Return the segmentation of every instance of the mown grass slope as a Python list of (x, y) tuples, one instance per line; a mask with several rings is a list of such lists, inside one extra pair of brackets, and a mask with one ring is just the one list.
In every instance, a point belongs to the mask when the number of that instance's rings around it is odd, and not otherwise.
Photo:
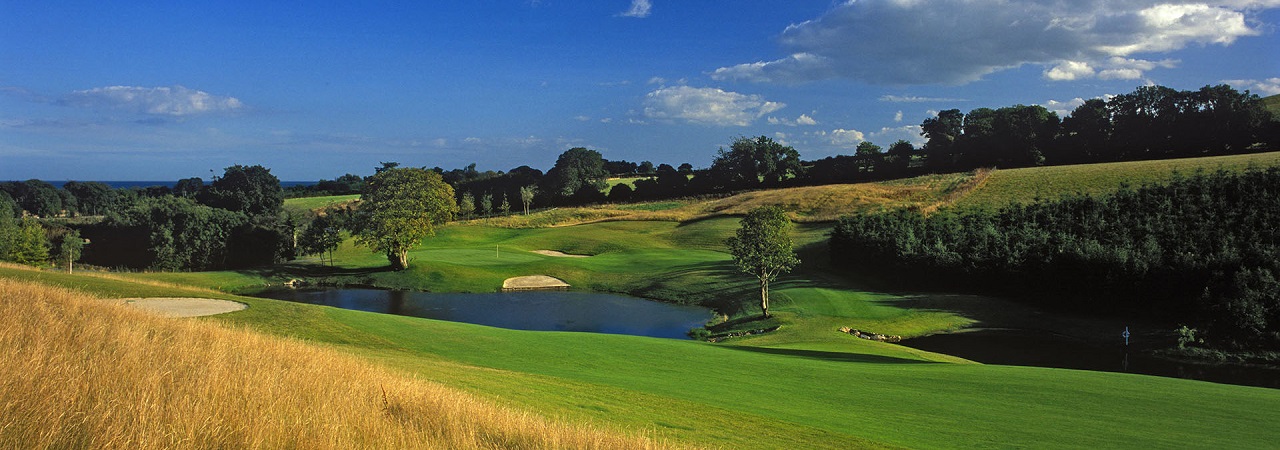
[[(283, 334), (305, 335), (307, 340), (441, 384), (462, 388), (512, 409), (534, 410), (573, 423), (612, 429), (647, 430), (658, 440), (734, 448), (952, 447), (956, 446), (1111, 447), (1264, 447), (1278, 439), (1280, 391), (1172, 379), (1066, 370), (946, 363), (946, 358), (831, 333), (844, 342), (831, 341), (832, 349), (720, 344), (585, 333), (527, 332), (238, 297), (252, 306), (247, 310), (200, 320), (226, 322)], [(845, 298), (815, 291), (811, 297), (827, 296), (823, 302), (809, 300), (810, 308), (833, 314), (887, 318), (902, 316), (887, 295)], [(349, 372), (336, 381), (356, 394), (353, 400), (334, 399), (335, 404), (370, 403), (376, 409), (360, 420), (378, 422), (376, 377)], [(75, 286), (81, 276), (0, 268), (0, 276)], [(277, 391), (270, 364), (249, 374), (239, 395)], [(440, 415), (427, 400), (407, 395), (399, 398), (411, 417)], [(129, 296), (152, 287), (108, 279), (95, 288)], [(148, 352), (175, 342), (169, 339), (124, 341)], [(135, 320), (111, 320), (121, 331), (146, 335)], [(304, 360), (312, 353), (287, 347), (286, 352)], [(37, 294), (24, 294), (6, 302), (20, 305)], [(150, 417), (126, 409), (118, 417)], [(366, 436), (363, 427), (346, 431), (351, 436)], [(288, 380), (311, 379), (288, 371)], [(176, 366), (162, 362), (151, 365), (172, 370)], [(220, 341), (196, 333), (201, 342)], [(88, 401), (73, 393), (68, 402)], [(92, 342), (116, 339), (90, 335)], [(306, 322), (288, 321), (288, 317), (308, 317)], [(310, 365), (296, 358), (288, 363)], [(216, 433), (218, 428), (193, 429)], [(44, 329), (24, 332), (38, 336)]]

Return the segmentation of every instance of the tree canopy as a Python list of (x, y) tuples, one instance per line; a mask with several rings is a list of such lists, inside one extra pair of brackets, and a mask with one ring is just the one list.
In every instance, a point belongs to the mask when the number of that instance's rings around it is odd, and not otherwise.
[(284, 195), (278, 178), (271, 174), (269, 169), (259, 165), (247, 166), (236, 165), (226, 168), (223, 176), (216, 179), (199, 196), (200, 203), (217, 208), (235, 212), (242, 212), (250, 216), (269, 215), (277, 215), (282, 211)]
[(394, 270), (405, 270), (409, 264), (407, 252), (424, 238), (435, 234), (435, 227), (453, 219), (458, 210), (452, 186), (444, 182), (440, 174), (420, 168), (383, 168), (367, 180), (361, 195), (360, 218), (356, 233), (357, 243), (369, 247), (374, 251), (385, 253)]
[(794, 251), (791, 236), (792, 224), (782, 208), (777, 206), (767, 206), (753, 209), (742, 219), (740, 228), (735, 235), (727, 239), (726, 243), (732, 255), (734, 263), (744, 272), (754, 276), (760, 281), (761, 309), (763, 317), (768, 317), (769, 293), (769, 285), (779, 274), (788, 272), (800, 262)]
[(599, 191), (604, 189), (609, 174), (604, 165), (604, 159), (598, 151), (577, 147), (563, 152), (558, 158), (554, 167), (546, 173), (541, 191), (545, 194), (563, 198), (572, 196), (581, 190), (583, 186), (588, 186)]

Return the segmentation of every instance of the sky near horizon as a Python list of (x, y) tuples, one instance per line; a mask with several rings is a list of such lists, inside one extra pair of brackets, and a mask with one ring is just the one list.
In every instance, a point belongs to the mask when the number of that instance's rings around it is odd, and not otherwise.
[(707, 167), (718, 149), (739, 136), (767, 136), (796, 148), (805, 160), (850, 153), (864, 139), (885, 147), (902, 138), (920, 145), (919, 124), (939, 110), (1036, 104), (1065, 115), (1086, 99), (1130, 92), (1145, 83), (1187, 90), (1222, 83), (1263, 96), (1280, 94), (1280, 0), (1031, 0), (684, 1), (648, 0), (582, 1), (529, 0), (458, 2), (81, 2), (0, 0), (0, 180), (163, 180), (220, 175), (226, 166), (261, 164), (282, 180), (331, 179), (346, 173), (369, 175), (381, 161), (453, 170), (475, 162), (480, 170), (507, 170), (524, 164), (544, 171), (569, 147), (598, 149), (606, 159)]

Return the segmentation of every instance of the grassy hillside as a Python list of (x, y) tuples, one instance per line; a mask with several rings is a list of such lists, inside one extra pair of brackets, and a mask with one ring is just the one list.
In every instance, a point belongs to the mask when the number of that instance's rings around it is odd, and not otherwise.
[(0, 279), (0, 312), (7, 324), (0, 328), (0, 414), (0, 448), (334, 448), (656, 448), (658, 444), (645, 438), (599, 431), (501, 407), (455, 389), (405, 376), (328, 348), (232, 328), (206, 321), (167, 319), (77, 293), (26, 282)]
[(1038, 198), (1055, 199), (1061, 195), (1074, 193), (1097, 194), (1114, 191), (1125, 183), (1133, 187), (1166, 181), (1173, 177), (1175, 171), (1185, 175), (1191, 174), (1198, 170), (1211, 171), (1220, 170), (1241, 170), (1251, 167), (1263, 168), (1280, 165), (1280, 152), (1196, 158), (1028, 168), (996, 170), (979, 186), (955, 202), (956, 208), (979, 207), (990, 208), (1003, 206), (1011, 202), (1028, 202)]
[(1264, 107), (1273, 114), (1273, 118), (1280, 121), (1280, 95), (1273, 95), (1261, 99)]
[[(1113, 447), (1264, 447), (1280, 438), (1280, 431), (1270, 425), (1280, 421), (1280, 391), (1131, 375), (940, 362), (949, 359), (888, 344), (863, 341), (836, 333), (822, 347), (812, 342), (719, 344), (585, 333), (526, 332), (239, 297), (251, 306), (248, 310), (193, 322), (226, 322), (286, 335), (294, 335), (423, 379), (463, 389), (512, 409), (531, 410), (569, 422), (613, 429), (646, 430), (657, 440), (734, 448), (952, 447), (956, 446)], [(289, 423), (294, 397), (274, 380), (320, 380), (326, 376), (300, 375), (291, 366), (334, 365), (325, 351), (287, 346), (241, 380), (228, 371), (226, 377), (251, 403), (261, 391), (277, 402), (262, 406), (274, 416), (263, 421)], [(893, 322), (907, 314), (894, 296), (840, 293), (822, 289), (792, 298), (794, 310), (844, 314)], [(224, 341), (198, 332), (146, 332), (161, 325), (117, 318), (95, 310), (68, 317), (102, 316), (120, 333), (140, 336), (121, 341), (145, 355), (169, 346), (186, 352), (182, 334), (203, 343)], [(317, 411), (371, 404), (369, 413), (354, 414), (352, 420), (380, 424), (378, 376), (346, 371), (335, 381), (349, 391)], [(76, 286), (84, 279), (80, 276), (0, 268), (0, 277)], [(163, 356), (144, 365), (158, 368), (120, 379), (169, 376), (192, 381), (185, 364)], [(428, 398), (398, 393), (400, 384), (387, 384), (405, 412), (427, 411), (410, 418), (441, 416)], [(226, 423), (208, 419), (198, 407), (192, 422), (178, 421), (182, 433), (204, 433), (205, 439), (236, 433), (236, 426), (200, 428), (199, 423)], [(121, 281), (91, 279), (95, 290), (130, 296), (155, 287)], [(66, 405), (93, 404), (98, 398), (133, 404), (130, 382), (119, 398), (103, 393), (66, 393)], [(5, 304), (26, 305), (44, 294), (21, 292)], [(383, 432), (364, 427), (346, 431), (348, 436), (372, 438)], [(208, 358), (215, 363), (235, 353), (218, 344)], [(105, 418), (153, 417), (151, 412), (130, 410)], [(31, 430), (29, 421), (17, 418), (7, 430)], [(95, 427), (64, 431), (82, 437), (96, 434)], [(112, 342), (116, 339), (88, 333), (88, 342)], [(326, 423), (328, 415), (319, 412), (309, 423)], [(267, 340), (252, 341), (252, 347), (276, 347)], [(60, 383), (41, 390), (56, 398)], [(48, 327), (48, 336), (76, 335)], [(9, 380), (39, 381), (15, 372)], [(44, 417), (23, 412), (6, 418)], [(285, 368), (266, 362), (280, 358)], [(813, 288), (790, 288), (794, 294)], [(25, 334), (43, 335), (45, 328)]]

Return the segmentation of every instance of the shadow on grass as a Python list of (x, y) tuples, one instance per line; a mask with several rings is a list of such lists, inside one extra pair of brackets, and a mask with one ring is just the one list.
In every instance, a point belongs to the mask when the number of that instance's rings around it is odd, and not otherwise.
[(273, 266), (239, 270), (238, 272), (243, 274), (267, 278), (347, 277), (358, 276), (366, 276), (378, 273), (384, 273), (393, 271), (390, 265), (377, 267), (355, 268), (336, 267), (307, 264), (282, 264)]
[(758, 353), (814, 359), (826, 361), (881, 364), (939, 364), (932, 362), (878, 355), (810, 350), (739, 346), (726, 346), (722, 348)]

